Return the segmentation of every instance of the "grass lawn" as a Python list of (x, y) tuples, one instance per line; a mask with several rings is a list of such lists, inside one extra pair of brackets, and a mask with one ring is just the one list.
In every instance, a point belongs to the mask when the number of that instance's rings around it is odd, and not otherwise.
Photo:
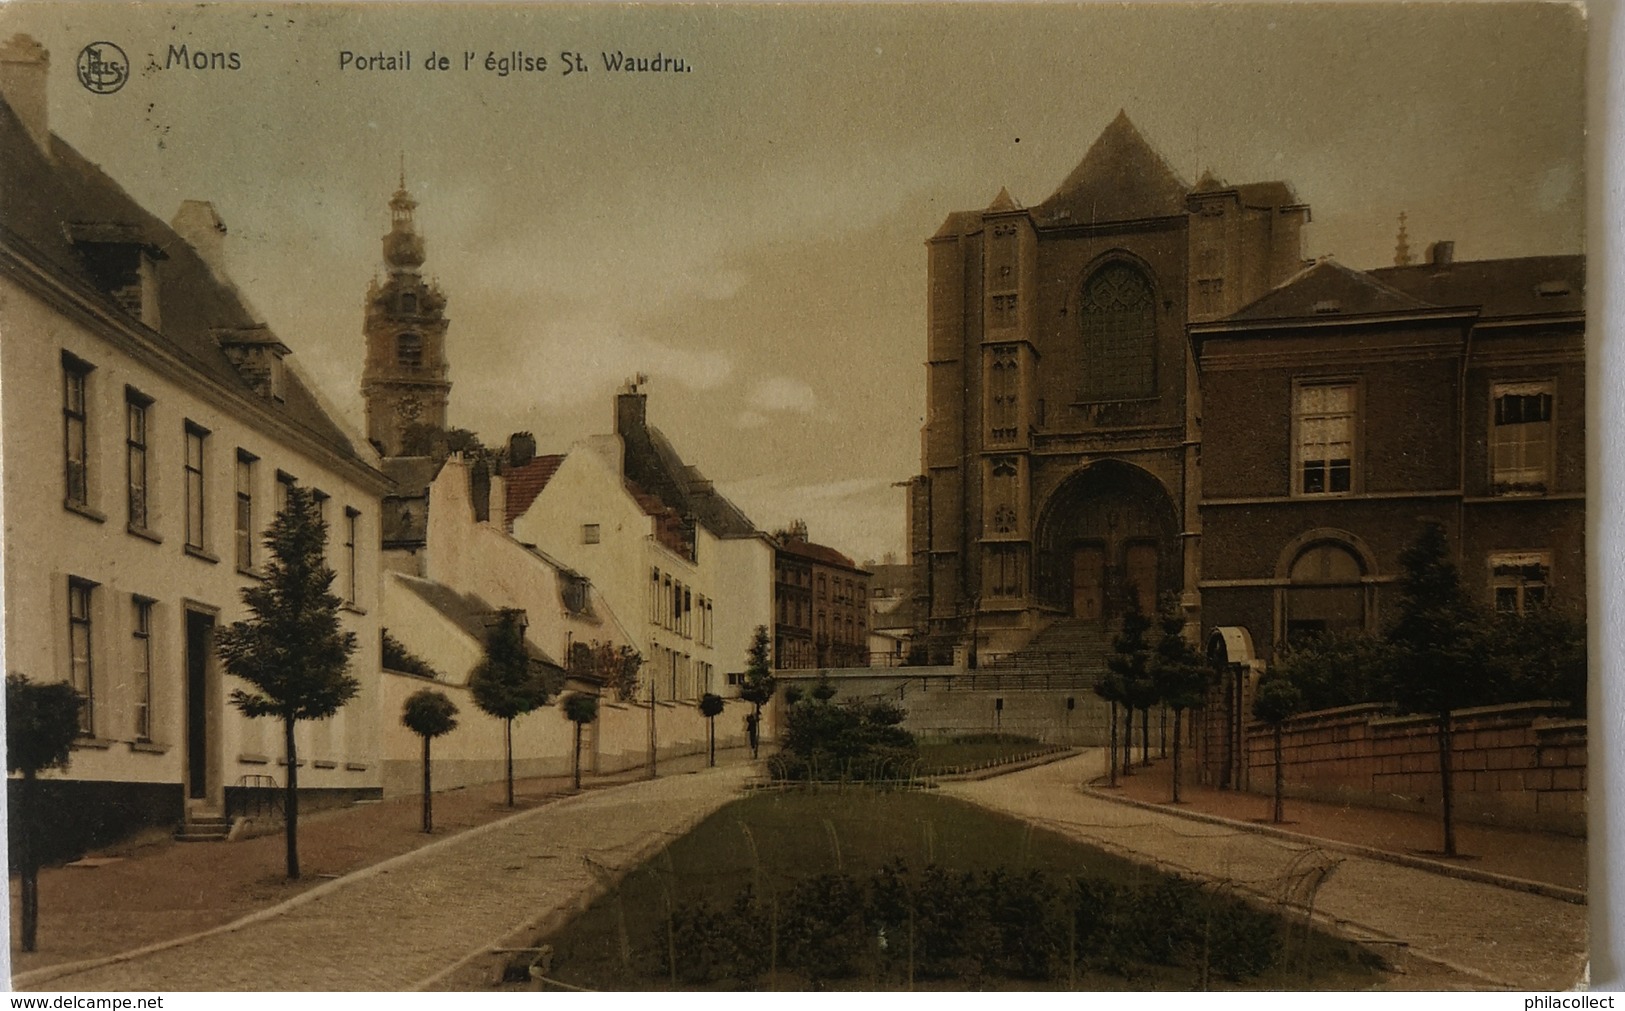
[[(1037, 870), (1043, 877), (1030, 879), (1047, 902), (1082, 890), (1072, 879), (1090, 878), (1089, 888), (1144, 888), (1167, 901), (1167, 879), (1152, 870), (964, 803), (925, 792), (879, 792), (854, 787), (843, 791), (763, 791), (726, 806), (624, 879), (620, 885), (554, 935), (536, 941), (554, 946), (550, 979), (589, 989), (906, 989), (915, 964), (917, 989), (1194, 989), (1203, 981), (1188, 956), (1181, 965), (1126, 962), (1079, 949), (1077, 920), (1066, 914), (1064, 927), (1047, 935), (1053, 951), (1048, 978), (1014, 978), (983, 966), (981, 954), (927, 965), (930, 923), (955, 925), (967, 908), (917, 905), (906, 921), (897, 918), (886, 941), (865, 918), (848, 918), (850, 941), (819, 941), (804, 912), (811, 908), (839, 921), (844, 896), (869, 894), (880, 869), (901, 857), (908, 867), (905, 879), (919, 886), (931, 864), (950, 872), (938, 881), (958, 880), (964, 872), (1003, 868), (1009, 880)], [(1248, 988), (1357, 989), (1377, 983), (1381, 973), (1361, 948), (1290, 923), (1251, 915), (1263, 928), (1268, 950), (1281, 952), (1273, 968), (1240, 984)], [(715, 945), (742, 945), (755, 950), (762, 972), (713, 975), (708, 983), (693, 982), (696, 962), (715, 961)], [(745, 920), (722, 920), (748, 885), (758, 899)], [(796, 962), (797, 953), (817, 952), (818, 978), (785, 967)], [(1142, 907), (1111, 922), (1150, 922)], [(987, 928), (976, 945), (998, 947), (996, 928)], [(674, 963), (691, 981), (675, 983), (669, 968)], [(1211, 986), (1238, 988), (1210, 973)], [(919, 963), (912, 960), (915, 936), (921, 938)], [(1007, 920), (1039, 919), (1023, 911)]]
[(1030, 738), (1013, 735), (980, 734), (971, 736), (947, 739), (924, 739), (917, 744), (920, 759), (919, 772), (923, 774), (936, 773), (951, 769), (983, 767), (1060, 749), (1058, 746), (1046, 745)]

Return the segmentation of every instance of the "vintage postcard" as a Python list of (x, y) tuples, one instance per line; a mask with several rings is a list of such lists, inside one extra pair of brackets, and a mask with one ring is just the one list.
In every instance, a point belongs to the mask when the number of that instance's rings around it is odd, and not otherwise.
[(137, 1009), (179, 991), (1572, 990), (1592, 979), (1588, 893), (1587, 512), (1588, 408), (1587, 9), (1565, 3), (708, 5), (18, 3), (0, 5), (0, 384), (12, 987), (127, 995)]

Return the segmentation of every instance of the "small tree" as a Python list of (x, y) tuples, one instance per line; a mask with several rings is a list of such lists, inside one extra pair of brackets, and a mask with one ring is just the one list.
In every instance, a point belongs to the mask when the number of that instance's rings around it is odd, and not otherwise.
[(1142, 758), (1149, 765), (1148, 710), (1156, 701), (1156, 687), (1150, 675), (1151, 654), (1145, 638), (1152, 622), (1139, 609), (1137, 602), (1131, 601), (1129, 609), (1123, 615), (1120, 633), (1113, 640), (1114, 653), (1107, 658), (1107, 668), (1117, 676), (1121, 694), (1120, 700), (1127, 712), (1125, 724), (1123, 766), (1125, 775), (1131, 771), (1133, 712), (1142, 709)]
[(1204, 657), (1184, 635), (1184, 618), (1179, 609), (1177, 599), (1170, 595), (1165, 601), (1159, 620), (1161, 635), (1151, 662), (1151, 677), (1157, 698), (1174, 711), (1173, 742), (1172, 801), (1179, 804), (1182, 773), (1182, 722), (1186, 711), (1204, 705), (1214, 672)]
[(1386, 634), (1397, 661), (1395, 684), (1397, 699), (1404, 710), (1436, 716), (1444, 854), (1457, 856), (1453, 816), (1451, 711), (1461, 705), (1464, 688), (1482, 665), (1481, 647), (1485, 637), (1483, 612), (1468, 599), (1451, 558), (1445, 528), (1437, 521), (1427, 521), (1418, 537), (1401, 554), (1402, 574), (1396, 618)]
[(772, 674), (769, 632), (765, 625), (758, 625), (754, 631), (751, 644), (747, 652), (747, 661), (740, 690), (740, 697), (754, 706), (748, 724), (751, 729), (750, 742), (753, 760), (758, 757), (761, 708), (772, 698), (775, 688), (775, 680)]
[(699, 701), (699, 711), (708, 719), (708, 739), (709, 755), (708, 766), (715, 767), (715, 738), (714, 719), (724, 711), (724, 703), (721, 697), (712, 693), (705, 693)]
[(1108, 770), (1109, 786), (1115, 788), (1117, 784), (1118, 772), (1118, 706), (1123, 700), (1123, 689), (1122, 678), (1117, 674), (1109, 670), (1094, 687), (1095, 694), (1109, 703), (1109, 735)]
[(1278, 669), (1260, 681), (1255, 691), (1253, 703), (1253, 716), (1271, 726), (1273, 735), (1274, 794), (1272, 820), (1278, 824), (1284, 821), (1283, 724), (1303, 708), (1303, 695), (1289, 675)]
[(79, 714), (86, 700), (67, 682), (33, 683), (24, 675), (13, 673), (6, 677), (7, 772), (22, 774), (19, 807), (12, 813), (17, 825), (15, 862), (19, 873), (21, 908), (21, 947), (26, 953), (37, 950), (39, 845), (37, 838), (41, 808), (37, 796), (37, 774), (43, 770), (68, 767), (72, 743), (79, 732)]
[(336, 573), (325, 564), (326, 527), (313, 494), (296, 484), (289, 489), (286, 507), (274, 520), (264, 540), (271, 556), (263, 580), (242, 589), (241, 596), (252, 616), (219, 631), (215, 645), (227, 672), (249, 684), (253, 690), (233, 689), (230, 703), (249, 718), (272, 717), (282, 722), (287, 773), (285, 796), (286, 871), (289, 879), (299, 879), (296, 722), (329, 718), (360, 691), (360, 682), (348, 673), (349, 659), (356, 647), (355, 634), (341, 629), (339, 598), (329, 590)]
[(470, 685), (476, 705), (487, 714), (504, 721), (506, 804), (511, 807), (515, 805), (512, 736), (512, 725), (515, 718), (535, 710), (547, 701), (547, 686), (532, 668), (524, 640), (524, 629), (521, 623), (522, 612), (514, 609), (502, 609), (488, 630), (484, 658), (471, 674)]
[(573, 775), (573, 788), (579, 792), (581, 786), (581, 776), (580, 761), (583, 726), (594, 721), (598, 714), (599, 701), (596, 695), (580, 692), (573, 692), (565, 697), (563, 706), (564, 714), (574, 725), (574, 736), (572, 769)]
[(433, 832), (431, 770), (431, 739), (444, 735), (456, 728), (458, 708), (444, 693), (424, 687), (407, 698), (403, 707), (402, 724), (422, 738), (423, 758), (423, 792), (422, 815), (423, 832)]
[(641, 654), (633, 648), (594, 641), (590, 645), (578, 642), (573, 645), (570, 660), (572, 671), (598, 680), (605, 691), (613, 692), (617, 701), (626, 702), (636, 699), (639, 683), (639, 672), (642, 662)]

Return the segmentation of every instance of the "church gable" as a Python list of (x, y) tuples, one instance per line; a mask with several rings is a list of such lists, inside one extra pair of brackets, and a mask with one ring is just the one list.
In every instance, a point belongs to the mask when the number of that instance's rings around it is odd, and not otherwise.
[(1098, 221), (1122, 221), (1184, 214), (1188, 187), (1143, 136), (1124, 113), (1120, 111), (1053, 195), (1039, 209), (1040, 220), (1056, 224), (1085, 224)]

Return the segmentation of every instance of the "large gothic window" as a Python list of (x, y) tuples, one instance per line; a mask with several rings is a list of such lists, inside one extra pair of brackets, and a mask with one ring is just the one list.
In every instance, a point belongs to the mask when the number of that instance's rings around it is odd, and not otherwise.
[(423, 363), (423, 337), (417, 333), (407, 332), (399, 335), (396, 343), (397, 364), (404, 367), (420, 367)]
[(1149, 279), (1140, 271), (1125, 263), (1112, 263), (1098, 270), (1085, 284), (1081, 303), (1083, 371), (1082, 397), (1083, 401), (1107, 401), (1150, 397), (1156, 393), (1156, 345), (1154, 295)]

